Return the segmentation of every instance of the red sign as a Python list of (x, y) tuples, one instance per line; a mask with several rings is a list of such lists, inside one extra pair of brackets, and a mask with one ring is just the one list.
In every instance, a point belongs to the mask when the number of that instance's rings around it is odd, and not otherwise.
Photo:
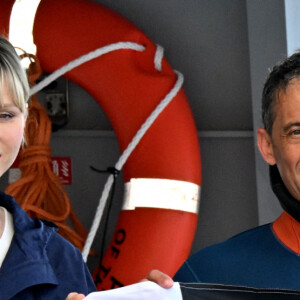
[(52, 162), (52, 167), (53, 173), (59, 177), (63, 185), (71, 185), (72, 183), (72, 175), (71, 160), (70, 158), (62, 157), (53, 157), (51, 158)]
[[(52, 170), (55, 175), (58, 176), (61, 181), (62, 184), (67, 185), (71, 185), (72, 183), (72, 174), (71, 159), (67, 157), (53, 157), (51, 158), (52, 166)], [(11, 183), (21, 178), (21, 173), (19, 169), (18, 168), (19, 161), (17, 159), (9, 170), (9, 175), (8, 182)]]

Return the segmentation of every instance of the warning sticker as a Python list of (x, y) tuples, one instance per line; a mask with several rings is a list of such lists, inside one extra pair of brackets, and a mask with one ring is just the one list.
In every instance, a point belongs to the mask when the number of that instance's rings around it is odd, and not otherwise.
[(52, 162), (52, 167), (53, 173), (59, 177), (63, 185), (71, 185), (72, 183), (72, 177), (71, 160), (70, 158), (62, 157), (53, 157), (51, 158)]
[[(67, 185), (71, 185), (72, 183), (72, 171), (71, 158), (67, 157), (52, 157), (51, 160), (52, 170), (55, 175), (58, 176), (61, 181), (62, 184)], [(19, 168), (18, 167), (18, 161), (15, 161), (15, 162), (9, 170), (8, 179), (9, 184), (16, 181), (21, 178), (21, 172)]]

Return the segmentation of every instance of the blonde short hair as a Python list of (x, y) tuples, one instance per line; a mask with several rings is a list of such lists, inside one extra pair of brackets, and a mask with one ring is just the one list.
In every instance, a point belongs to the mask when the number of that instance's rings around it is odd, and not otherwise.
[[(24, 113), (25, 117), (27, 117), (28, 110), (27, 107), (27, 103), (29, 99), (29, 86), (27, 76), (25, 71), (20, 62), (20, 58), (17, 53), (15, 49), (9, 41), (5, 37), (0, 36), (0, 95), (4, 85), (6, 85), (16, 106)], [(1, 102), (1, 96), (0, 98), (0, 104)]]

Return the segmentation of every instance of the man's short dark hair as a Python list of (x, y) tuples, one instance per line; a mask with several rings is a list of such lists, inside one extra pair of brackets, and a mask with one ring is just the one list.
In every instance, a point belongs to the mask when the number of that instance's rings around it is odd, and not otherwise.
[(274, 109), (275, 103), (278, 98), (279, 92), (285, 90), (289, 84), (292, 79), (300, 77), (300, 52), (299, 50), (282, 62), (274, 66), (265, 82), (262, 94), (262, 119), (264, 127), (271, 137), (272, 133), (272, 129), (276, 114)]

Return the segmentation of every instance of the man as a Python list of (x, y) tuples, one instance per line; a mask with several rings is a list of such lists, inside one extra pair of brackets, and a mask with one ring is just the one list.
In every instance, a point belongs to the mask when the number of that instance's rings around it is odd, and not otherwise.
[(259, 150), (263, 158), (270, 166), (270, 174), (272, 187), (282, 206), (285, 211), (274, 223), (258, 227), (238, 235), (222, 243), (203, 249), (187, 260), (175, 275), (174, 280), (184, 282), (207, 282), (269, 288), (300, 289), (300, 164), (300, 52), (297, 52), (280, 64), (275, 66), (269, 75), (265, 83), (262, 95), (262, 116), (264, 127), (257, 130), (257, 142)]

